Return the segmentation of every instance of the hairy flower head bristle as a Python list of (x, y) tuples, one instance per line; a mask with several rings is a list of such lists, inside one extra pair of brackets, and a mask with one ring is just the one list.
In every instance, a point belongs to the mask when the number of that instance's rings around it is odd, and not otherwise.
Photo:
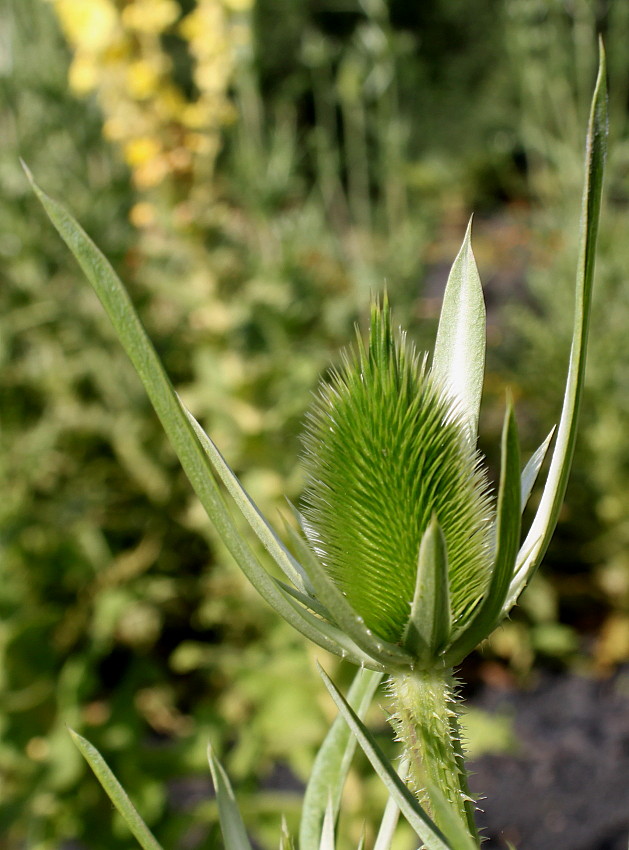
[(304, 440), (307, 483), (303, 510), (308, 537), (327, 572), (371, 630), (394, 643), (400, 641), (409, 616), (415, 586), (420, 541), (432, 517), (436, 516), (446, 540), (452, 614), (455, 625), (472, 609), (486, 587), (490, 565), (491, 511), (487, 480), (455, 403), (436, 382), (427, 366), (426, 357), (419, 354), (404, 332), (393, 330), (387, 298), (372, 305), (369, 343), (365, 345), (359, 335), (356, 350), (344, 353), (341, 365), (321, 386), (309, 412)]

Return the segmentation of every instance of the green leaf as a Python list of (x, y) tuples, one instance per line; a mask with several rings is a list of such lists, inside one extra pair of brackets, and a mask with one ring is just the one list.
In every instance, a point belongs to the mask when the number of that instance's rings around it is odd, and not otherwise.
[(426, 850), (460, 850), (448, 843), (445, 837), (399, 777), (371, 734), (320, 666), (319, 671), (326, 686), (338, 708), (376, 772), (395, 801), (404, 816), (423, 842)]
[(285, 596), (259, 562), (251, 547), (243, 540), (228, 511), (213, 475), (211, 465), (143, 327), (127, 292), (108, 261), (70, 214), (60, 204), (49, 197), (39, 188), (25, 167), (34, 190), (54, 225), (76, 258), (106, 310), (124, 348), (135, 367), (166, 433), (198, 497), (224, 543), (242, 570), (266, 601), (297, 630), (325, 649), (343, 657), (348, 657), (347, 639), (339, 643), (335, 640), (333, 627), (319, 628), (320, 621)]
[(318, 846), (318, 850), (335, 850), (335, 817), (331, 799), (329, 799), (325, 811), (320, 841)]
[[(390, 850), (399, 818), (400, 810), (394, 798), (390, 795), (387, 800), (374, 845), (373, 850)], [(398, 774), (403, 783), (406, 779), (408, 768), (408, 759), (404, 758), (398, 770)]]
[[(318, 850), (321, 831), (321, 825), (327, 806), (331, 803), (334, 820), (338, 813), (343, 789), (355, 750), (356, 742), (342, 716), (339, 715), (332, 724), (316, 757), (305, 792), (300, 825), (299, 844), (300, 850)], [(348, 701), (360, 718), (365, 716), (377, 688), (382, 679), (382, 674), (364, 670), (359, 670), (355, 677), (348, 693)]]
[(447, 642), (450, 636), (452, 625), (452, 618), (449, 594), (449, 581), (446, 542), (436, 517), (434, 515), (422, 538), (419, 552), (416, 585), (409, 619), (403, 638), (403, 645), (418, 658), (433, 658)]
[(551, 441), (555, 432), (555, 428), (553, 428), (544, 441), (538, 448), (531, 457), (523, 470), (521, 478), (521, 510), (524, 511), (542, 465)]
[(132, 834), (144, 850), (162, 850), (161, 846), (154, 837), (111, 770), (97, 749), (87, 740), (73, 730), (68, 729), (73, 741), (86, 760), (115, 807), (124, 820)]
[(445, 290), (438, 328), (433, 359), (432, 372), (457, 400), (465, 419), (468, 423), (472, 440), (475, 445), (476, 440), (484, 374), (486, 335), (486, 315), (481, 283), (471, 245), (471, 219), (461, 248), (453, 264)]
[(208, 746), (207, 754), (218, 805), (220, 824), (226, 850), (252, 850), (235, 798), (229, 779), (224, 769), (213, 753), (212, 749)]
[(180, 402), (181, 406), (213, 468), (234, 500), (242, 515), (271, 556), (290, 581), (304, 594), (308, 595), (305, 574), (302, 567), (286, 548), (274, 530), (264, 517), (253, 500), (246, 491), (214, 443), (187, 408)]
[(512, 402), (509, 397), (504, 420), (501, 445), (501, 468), (496, 523), (496, 549), (489, 587), (484, 598), (468, 625), (446, 654), (444, 662), (448, 665), (458, 664), (477, 644), (491, 633), (502, 617), (503, 606), (513, 576), (515, 561), (518, 550), (521, 525), (520, 490), (520, 457), (517, 427)]
[(582, 208), (580, 244), (577, 268), (574, 323), (567, 381), (556, 442), (548, 475), (538, 509), (522, 548), (504, 609), (506, 614), (513, 605), (542, 560), (555, 528), (565, 492), (576, 441), (578, 415), (583, 391), (597, 238), (602, 192), (604, 165), (607, 143), (607, 100), (605, 54), (601, 42), (598, 76), (592, 101), (587, 137), (585, 179)]

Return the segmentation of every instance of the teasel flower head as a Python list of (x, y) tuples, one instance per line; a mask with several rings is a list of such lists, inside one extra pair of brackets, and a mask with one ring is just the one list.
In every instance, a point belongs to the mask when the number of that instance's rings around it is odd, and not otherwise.
[(308, 485), (303, 513), (306, 533), (326, 572), (373, 633), (401, 646), (407, 633), (416, 587), (423, 577), (418, 574), (421, 544), (426, 535), (436, 538), (447, 556), (439, 577), (452, 628), (466, 620), (484, 593), (490, 576), (492, 549), (492, 507), (488, 481), (456, 398), (427, 365), (427, 355), (420, 355), (403, 331), (394, 331), (387, 296), (372, 305), (369, 341), (366, 346), (359, 335), (355, 351), (345, 353), (342, 364), (321, 387), (309, 413), (305, 438), (305, 463)]

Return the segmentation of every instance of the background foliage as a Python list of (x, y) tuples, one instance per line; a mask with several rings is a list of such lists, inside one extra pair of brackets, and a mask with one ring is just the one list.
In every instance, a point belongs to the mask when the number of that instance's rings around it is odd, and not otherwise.
[[(0, 848), (50, 848), (71, 838), (95, 848), (127, 846), (127, 840), (72, 748), (64, 723), (80, 727), (104, 751), (164, 843), (194, 847), (215, 828), (203, 753), (208, 734), (257, 815), (260, 837), (306, 772), (330, 709), (318, 696), (306, 648), (270, 615), (231, 567), (195, 505), (139, 387), (90, 294), (32, 199), (16, 160), (22, 155), (44, 188), (67, 202), (128, 284), (177, 388), (265, 510), (300, 495), (299, 430), (311, 388), (351, 335), (370, 293), (387, 281), (396, 313), (421, 343), (430, 338), (443, 279), (471, 210), (476, 210), (475, 248), (487, 288), (492, 356), (484, 430), (495, 441), (504, 384), (517, 382), (518, 404), (530, 427), (523, 444), (532, 450), (556, 421), (569, 339), (569, 307), (585, 119), (596, 57), (596, 30), (603, 30), (609, 54), (613, 133), (608, 186), (612, 209), (602, 233), (589, 387), (581, 439), (563, 524), (545, 570), (512, 623), (497, 634), (485, 654), (525, 673), (536, 658), (606, 668), (629, 657), (627, 378), (629, 306), (625, 290), (628, 150), (626, 128), (628, 11), (625, 2), (506, 0), (409, 4), (399, 0), (92, 0), (9, 0), (0, 11), (2, 112), (0, 142), (1, 464), (5, 494), (0, 507)], [(367, 811), (372, 791), (354, 795), (349, 812)]]

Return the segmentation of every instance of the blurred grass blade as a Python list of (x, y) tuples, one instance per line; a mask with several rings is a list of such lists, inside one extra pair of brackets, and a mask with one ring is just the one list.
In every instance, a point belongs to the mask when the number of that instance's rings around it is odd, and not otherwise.
[[(372, 850), (390, 850), (396, 828), (399, 818), (400, 810), (396, 802), (392, 796), (389, 796), (385, 807), (374, 845)], [(398, 772), (401, 780), (405, 782), (408, 770), (408, 759), (406, 758), (401, 762)]]
[(289, 831), (285, 816), (282, 816), (281, 827), (279, 850), (295, 850), (293, 841)]
[(521, 494), (520, 498), (521, 506), (523, 512), (529, 499), (545, 457), (549, 446), (555, 432), (554, 427), (544, 441), (533, 454), (526, 465), (521, 476)]
[(446, 287), (439, 322), (433, 358), (432, 371), (441, 382), (455, 397), (468, 424), (473, 442), (476, 442), (484, 372), (486, 337), (486, 315), (481, 283), (471, 245), (471, 219), (461, 248), (453, 264)]
[(210, 463), (184, 411), (156, 352), (143, 327), (126, 290), (108, 261), (64, 207), (45, 194), (37, 185), (25, 165), (26, 171), (35, 192), (55, 227), (74, 255), (95, 290), (143, 384), (166, 433), (198, 497), (224, 543), (244, 573), (267, 602), (296, 629), (322, 647), (344, 658), (346, 652), (331, 636), (329, 630), (325, 633), (318, 628), (319, 621), (296, 604), (291, 604), (259, 562), (251, 547), (243, 540), (228, 511), (213, 475)]
[[(329, 802), (331, 803), (334, 820), (338, 814), (343, 789), (357, 743), (343, 717), (339, 715), (335, 719), (327, 734), (325, 739), (317, 754), (305, 792), (300, 823), (299, 844), (300, 850), (318, 850), (322, 821)], [(383, 674), (359, 669), (353, 681), (348, 694), (348, 701), (359, 717), (364, 717), (371, 703), (376, 690), (382, 679)]]
[(229, 779), (224, 769), (213, 753), (212, 749), (208, 746), (207, 755), (217, 800), (219, 813), (220, 824), (226, 850), (253, 850), (248, 838), (244, 824), (241, 817)]
[(418, 658), (427, 657), (434, 657), (449, 639), (452, 626), (452, 619), (449, 592), (448, 564), (445, 539), (436, 517), (433, 517), (422, 538), (420, 545), (416, 583), (410, 616), (403, 638), (403, 645)]
[(483, 600), (459, 639), (455, 641), (444, 657), (447, 665), (456, 665), (482, 640), (491, 633), (501, 618), (504, 604), (513, 576), (514, 566), (519, 544), (521, 525), (520, 494), (520, 457), (518, 433), (512, 402), (509, 397), (503, 426), (501, 446), (501, 467), (496, 522), (496, 548), (489, 587)]
[(86, 760), (115, 807), (124, 820), (132, 834), (144, 850), (162, 850), (161, 846), (154, 837), (111, 770), (97, 749), (87, 740), (73, 730), (68, 729), (73, 741)]
[(434, 823), (404, 783), (403, 783), (371, 734), (320, 666), (319, 671), (330, 694), (370, 762), (390, 794), (395, 800), (402, 813), (421, 840), (427, 850), (460, 850), (450, 845), (443, 834)]
[(593, 279), (607, 137), (607, 99), (605, 53), (601, 42), (598, 76), (592, 101), (587, 137), (585, 179), (582, 208), (580, 242), (576, 281), (574, 324), (566, 388), (553, 456), (541, 501), (523, 547), (527, 555), (518, 559), (517, 570), (511, 585), (504, 610), (508, 611), (515, 602), (543, 557), (553, 534), (565, 492), (576, 439), (578, 417), (584, 382)]

